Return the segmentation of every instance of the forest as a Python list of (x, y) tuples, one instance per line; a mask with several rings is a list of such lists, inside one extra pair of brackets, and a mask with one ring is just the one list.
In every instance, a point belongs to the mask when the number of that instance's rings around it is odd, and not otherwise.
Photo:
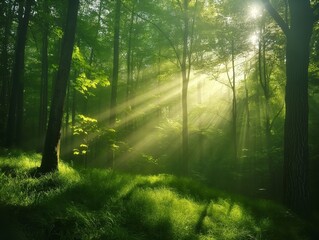
[(319, 240), (319, 0), (64, 0), (1, 0), (0, 8), (0, 239), (168, 239), (210, 240), (271, 239)]

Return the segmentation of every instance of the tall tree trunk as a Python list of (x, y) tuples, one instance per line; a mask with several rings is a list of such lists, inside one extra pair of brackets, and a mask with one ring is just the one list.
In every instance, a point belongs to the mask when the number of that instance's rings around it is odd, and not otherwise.
[(115, 14), (114, 33), (114, 39), (113, 60), (113, 69), (111, 87), (111, 95), (110, 114), (110, 118), (109, 120), (111, 127), (115, 124), (116, 120), (117, 110), (116, 111), (117, 99), (118, 78), (119, 68), (119, 42), (120, 22), (121, 2), (121, 0), (116, 0)]
[[(0, 96), (0, 135), (3, 136), (5, 135), (5, 128), (8, 111), (9, 86), (10, 79), (9, 62), (9, 55), (8, 51), (9, 47), (9, 38), (11, 33), (12, 21), (12, 11), (8, 3), (1, 3), (1, 10), (0, 15), (1, 13), (4, 19), (2, 27), (4, 28), (4, 34), (2, 37), (1, 45), (0, 66), (1, 85)], [(1, 144), (3, 144), (5, 139), (0, 138)]]
[(250, 121), (250, 116), (249, 99), (249, 94), (247, 80), (247, 74), (245, 69), (244, 76), (244, 80), (245, 96), (245, 101), (246, 115), (247, 119), (246, 121), (246, 125), (247, 137), (249, 133), (250, 124), (251, 126)]
[[(120, 27), (121, 5), (121, 0), (116, 0), (115, 13), (114, 32), (114, 36), (113, 41), (114, 39), (113, 48), (113, 71), (112, 73), (111, 92), (110, 113), (109, 120), (110, 127), (114, 127), (116, 122), (117, 114), (117, 91), (118, 87), (119, 65), (119, 55), (120, 33)], [(114, 156), (114, 150), (110, 145), (109, 148), (107, 155), (107, 166), (113, 168)]]
[[(103, 1), (101, 0), (100, 0), (99, 4), (98, 13), (97, 26), (95, 34), (95, 39), (98, 39), (98, 36), (101, 22), (102, 6)], [(89, 60), (89, 65), (92, 66), (94, 55), (94, 47), (92, 46), (91, 48)], [(90, 74), (89, 72), (88, 74)]]
[[(42, 153), (43, 149), (45, 134), (47, 121), (47, 117), (48, 97), (48, 40), (49, 28), (49, 24), (47, 20), (44, 21), (42, 32), (42, 39), (41, 68), (41, 79), (40, 100), (39, 123), (39, 146), (38, 148)], [(44, 0), (43, 5), (43, 14), (45, 15), (49, 15), (49, 9), (47, 0)]]
[(235, 48), (234, 43), (234, 39), (232, 39), (231, 42), (231, 52), (232, 72), (232, 82), (231, 86), (232, 92), (232, 124), (233, 142), (234, 154), (234, 158), (235, 164), (237, 164), (238, 156), (238, 152), (237, 133), (237, 104), (236, 85), (236, 80), (235, 61), (235, 52), (234, 54)]
[(271, 183), (271, 187), (270, 191), (274, 189), (276, 183), (274, 182), (276, 178), (275, 179), (274, 173), (273, 160), (270, 154), (271, 127), (270, 120), (270, 94), (269, 77), (267, 73), (266, 49), (266, 42), (264, 38), (265, 32), (265, 25), (264, 20), (262, 18), (260, 28), (260, 38), (258, 46), (258, 64), (259, 80), (261, 87), (263, 91), (263, 95), (265, 99), (265, 123), (264, 127), (265, 137), (265, 141), (266, 159), (268, 166), (268, 170)]
[(286, 205), (299, 214), (304, 215), (308, 213), (309, 202), (308, 165), (308, 84), (309, 48), (313, 25), (310, 5), (309, 1), (289, 1), (291, 16), (291, 28), (287, 35), (286, 62), (286, 73), (287, 77), (285, 103), (286, 101), (286, 113), (284, 129), (284, 201)]
[(31, 0), (20, 1), (19, 8), (19, 16), (17, 32), (15, 51), (15, 56), (14, 63), (12, 71), (12, 84), (8, 117), (7, 127), (7, 131), (6, 146), (9, 147), (15, 146), (20, 147), (22, 139), (23, 108), (23, 93), (24, 89), (23, 82), (24, 72), (25, 50), (26, 43), (27, 37), (27, 32), (30, 15), (31, 11), (31, 8), (33, 1)]
[(187, 175), (189, 166), (189, 155), (188, 157), (189, 151), (188, 120), (188, 98), (187, 100), (188, 93), (188, 89), (189, 77), (187, 65), (188, 53), (189, 28), (188, 9), (189, 0), (184, 0), (184, 17), (183, 21), (184, 25), (183, 32), (183, 48), (181, 65), (182, 81), (182, 155), (181, 168), (182, 174)]
[(63, 114), (63, 108), (65, 99), (71, 64), (75, 35), (77, 18), (77, 14), (79, 6), (79, 0), (68, 0), (68, 11), (67, 15), (66, 24), (62, 41), (61, 53), (59, 62), (59, 66), (56, 79), (54, 88), (53, 97), (51, 103), (50, 113), (47, 131), (46, 133), (45, 144), (40, 168), (41, 172), (49, 172), (53, 171), (58, 170), (59, 150), (59, 145), (61, 133), (61, 129)]
[(127, 57), (126, 61), (127, 63), (127, 75), (126, 94), (126, 100), (129, 107), (129, 100), (131, 92), (132, 78), (133, 73), (132, 68), (133, 67), (132, 62), (132, 46), (133, 28), (135, 12), (135, 7), (136, 1), (133, 1), (133, 5), (131, 14), (130, 19), (128, 36), (128, 40)]
[[(204, 138), (205, 138), (203, 122), (203, 116), (199, 116), (198, 123), (198, 128), (199, 132), (198, 137), (198, 162), (200, 166), (200, 170), (201, 172), (203, 171), (205, 166), (204, 157)], [(203, 89), (204, 83), (202, 79), (198, 79), (197, 88), (197, 104), (201, 107), (203, 103), (202, 99)]]
[(268, 11), (282, 29), (286, 36), (286, 78), (287, 76), (285, 101), (286, 105), (284, 131), (284, 203), (293, 211), (303, 216), (309, 215), (309, 191), (308, 174), (309, 170), (308, 141), (308, 72), (310, 49), (310, 41), (315, 18), (309, 0), (299, 1), (288, 0), (289, 11), (290, 15), (290, 26), (280, 16), (270, 3), (269, 0), (264, 0), (265, 6)]

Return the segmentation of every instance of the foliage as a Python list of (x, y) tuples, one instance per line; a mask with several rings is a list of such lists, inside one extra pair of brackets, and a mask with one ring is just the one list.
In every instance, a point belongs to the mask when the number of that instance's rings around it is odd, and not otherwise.
[(92, 141), (94, 138), (99, 132), (99, 130), (97, 124), (97, 120), (83, 115), (79, 114), (77, 123), (73, 128), (73, 135), (78, 137), (80, 140), (81, 138), (80, 143), (78, 147), (73, 149), (73, 154), (76, 155), (87, 155), (88, 149), (89, 151), (89, 146)]

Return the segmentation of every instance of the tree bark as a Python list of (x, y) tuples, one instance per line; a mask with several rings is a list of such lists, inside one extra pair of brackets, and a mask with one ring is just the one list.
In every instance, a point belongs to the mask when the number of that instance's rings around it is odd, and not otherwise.
[(8, 117), (7, 127), (6, 146), (9, 147), (15, 146), (17, 147), (21, 147), (22, 137), (23, 110), (23, 95), (24, 87), (23, 82), (24, 72), (25, 50), (26, 43), (27, 37), (28, 24), (30, 18), (31, 8), (33, 1), (31, 0), (20, 1), (19, 8), (19, 18), (18, 23), (16, 43), (15, 50), (15, 56), (14, 63), (12, 71), (12, 85), (10, 99), (10, 103)]
[(133, 1), (133, 5), (131, 14), (130, 18), (128, 36), (127, 57), (126, 61), (127, 65), (127, 74), (126, 93), (126, 99), (128, 106), (130, 105), (129, 102), (131, 92), (131, 88), (132, 82), (133, 73), (132, 68), (133, 70), (132, 61), (132, 46), (133, 30), (135, 11), (135, 7), (136, 1)]
[(182, 83), (182, 155), (181, 168), (182, 174), (187, 175), (189, 168), (189, 161), (188, 156), (189, 152), (188, 125), (188, 98), (187, 100), (188, 93), (188, 89), (189, 77), (187, 65), (188, 53), (189, 28), (188, 10), (188, 6), (189, 0), (184, 0), (184, 15), (183, 44), (183, 48), (181, 65)]
[[(121, 0), (116, 0), (115, 13), (114, 32), (113, 41), (114, 39), (113, 46), (113, 70), (112, 74), (111, 91), (110, 112), (109, 121), (110, 127), (114, 127), (116, 122), (117, 114), (117, 91), (118, 87), (119, 65), (119, 56), (120, 34), (120, 27), (121, 5)], [(111, 168), (113, 168), (114, 156), (114, 148), (113, 150), (111, 145), (109, 147), (107, 155), (107, 166)]]
[(41, 172), (50, 172), (58, 170), (59, 152), (59, 145), (61, 133), (61, 127), (63, 115), (63, 109), (66, 93), (70, 70), (73, 49), (75, 36), (77, 18), (77, 14), (79, 6), (79, 0), (68, 0), (68, 10), (66, 24), (62, 41), (61, 53), (59, 62), (59, 66), (56, 79), (54, 88), (53, 97), (51, 103), (50, 113), (47, 131), (46, 133), (45, 144), (40, 168)]
[(116, 110), (117, 100), (118, 75), (119, 69), (119, 41), (120, 21), (121, 1), (122, 0), (116, 0), (115, 14), (114, 33), (114, 39), (113, 60), (113, 71), (111, 87), (111, 96), (110, 113), (110, 117), (109, 121), (111, 126), (115, 125), (117, 112)]
[(231, 52), (232, 72), (232, 82), (231, 86), (232, 92), (232, 125), (233, 137), (234, 157), (235, 164), (234, 167), (238, 162), (238, 152), (237, 133), (237, 103), (236, 84), (236, 80), (235, 61), (235, 55), (234, 50), (235, 52), (234, 40), (232, 36), (231, 45)]
[(284, 201), (286, 205), (294, 211), (302, 215), (308, 214), (309, 208), (308, 159), (308, 85), (309, 47), (313, 24), (311, 10), (309, 1), (289, 1), (289, 5), (291, 14), (291, 25), (290, 30), (287, 35), (286, 60), (286, 76), (287, 76), (285, 101), (286, 105), (286, 113), (284, 129)]
[(308, 174), (309, 170), (308, 141), (308, 72), (310, 48), (310, 41), (315, 18), (309, 0), (301, 1), (288, 0), (289, 11), (290, 15), (290, 26), (283, 20), (270, 3), (269, 0), (264, 0), (265, 7), (281, 28), (286, 36), (286, 90), (285, 101), (286, 105), (284, 131), (284, 201), (285, 205), (298, 214), (307, 218), (310, 208)]
[[(49, 25), (48, 20), (45, 20), (42, 31), (42, 41), (41, 64), (41, 79), (40, 100), (39, 123), (39, 146), (38, 148), (42, 153), (43, 149), (45, 134), (47, 122), (47, 118), (48, 96), (48, 43)], [(49, 9), (47, 0), (44, 0), (43, 5), (43, 14), (45, 15), (49, 15)]]
[[(1, 85), (0, 96), (0, 135), (5, 136), (5, 128), (8, 111), (9, 86), (10, 81), (9, 60), (9, 56), (10, 56), (8, 51), (9, 47), (9, 40), (11, 32), (12, 24), (13, 20), (11, 19), (13, 14), (9, 4), (5, 2), (1, 4), (1, 10), (0, 14), (2, 14), (3, 21), (3, 25), (0, 26), (4, 28), (4, 34), (2, 37), (1, 45), (0, 66)], [(3, 144), (5, 139), (1, 138), (1, 144)]]

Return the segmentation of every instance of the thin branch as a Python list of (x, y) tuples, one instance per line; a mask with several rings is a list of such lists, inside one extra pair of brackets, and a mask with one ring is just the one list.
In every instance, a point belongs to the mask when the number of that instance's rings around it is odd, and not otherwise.
[(277, 11), (272, 5), (269, 1), (270, 0), (262, 0), (262, 2), (264, 6), (268, 12), (276, 22), (282, 30), (286, 36), (288, 35), (289, 31), (289, 27), (287, 23), (284, 20), (279, 14)]
[(228, 66), (227, 61), (225, 64), (226, 72), (229, 83), (229, 86), (232, 90), (233, 88), (232, 79), (230, 78)]
[(284, 108), (285, 105), (283, 104), (279, 111), (277, 113), (272, 120), (269, 127), (269, 130), (271, 130), (273, 126), (275, 121), (279, 116)]
[[(174, 44), (167, 34), (161, 28), (159, 25), (143, 16), (137, 13), (136, 12), (136, 16), (141, 19), (149, 23), (155, 27), (164, 37), (169, 43), (173, 50), (175, 54), (179, 64), (181, 66), (182, 63), (181, 62), (180, 55), (177, 50)], [(130, 11), (132, 10), (124, 4), (122, 6)]]
[(214, 72), (215, 74), (211, 76), (213, 77), (209, 79), (217, 82), (220, 83), (229, 88), (231, 88), (231, 85), (230, 87), (227, 83), (220, 81), (222, 80), (218, 80), (218, 79), (220, 75), (220, 70), (218, 69), (219, 70), (214, 70)]
[(196, 0), (195, 3), (195, 9), (193, 13), (192, 24), (191, 23), (190, 38), (190, 44), (188, 54), (188, 72), (187, 74), (189, 79), (191, 69), (191, 65), (192, 61), (191, 60), (193, 51), (194, 35), (194, 29), (196, 17), (197, 3), (198, 1)]

